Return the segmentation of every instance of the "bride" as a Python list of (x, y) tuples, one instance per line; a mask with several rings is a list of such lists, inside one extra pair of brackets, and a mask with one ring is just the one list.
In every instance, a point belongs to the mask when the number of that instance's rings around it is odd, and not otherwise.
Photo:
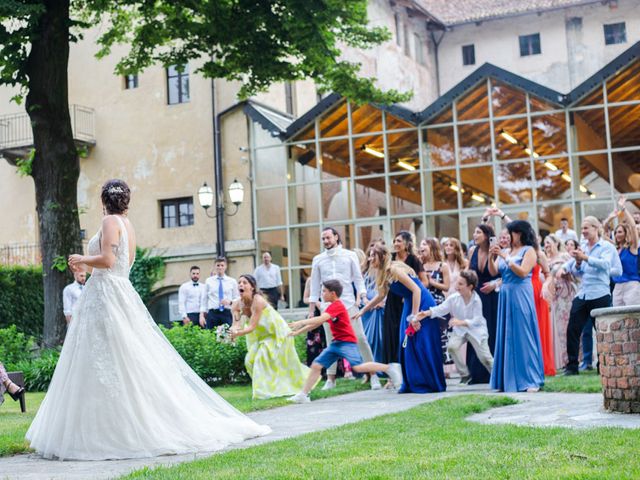
[(270, 433), (269, 427), (256, 424), (225, 401), (192, 371), (159, 330), (127, 277), (134, 258), (136, 241), (133, 226), (126, 216), (131, 191), (123, 180), (109, 180), (102, 186), (101, 198), (105, 213), (100, 231), (88, 242), (88, 256), (75, 254), (69, 257), (70, 268), (75, 271), (93, 268), (92, 274), (75, 308), (59, 361), (46, 396), (26, 436), (35, 450), (45, 458), (93, 460), (134, 458), (217, 450), (249, 438)]

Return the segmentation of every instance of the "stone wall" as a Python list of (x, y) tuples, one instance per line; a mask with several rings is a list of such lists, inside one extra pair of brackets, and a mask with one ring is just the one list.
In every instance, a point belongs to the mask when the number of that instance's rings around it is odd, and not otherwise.
[(640, 335), (640, 304), (639, 306), (606, 308), (594, 310), (591, 314), (596, 318), (597, 334), (597, 347), (599, 354), (600, 373), (602, 382), (605, 408), (609, 410), (624, 413), (640, 413), (640, 355), (639, 351)]

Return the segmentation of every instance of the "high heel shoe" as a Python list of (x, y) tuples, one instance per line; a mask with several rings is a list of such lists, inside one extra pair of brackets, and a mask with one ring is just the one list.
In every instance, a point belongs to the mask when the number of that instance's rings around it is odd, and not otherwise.
[(24, 413), (26, 412), (26, 408), (25, 395), (26, 391), (24, 387), (20, 387), (17, 391), (12, 393), (7, 390), (7, 392), (14, 401), (20, 401), (20, 404), (21, 412)]

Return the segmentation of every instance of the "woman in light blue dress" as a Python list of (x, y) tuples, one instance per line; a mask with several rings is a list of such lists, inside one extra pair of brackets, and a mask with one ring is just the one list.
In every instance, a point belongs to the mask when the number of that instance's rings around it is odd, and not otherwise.
[(492, 388), (507, 392), (523, 391), (532, 392), (538, 391), (544, 385), (543, 361), (531, 279), (531, 273), (537, 261), (535, 232), (527, 221), (517, 220), (506, 225), (511, 237), (511, 250), (508, 254), (495, 245), (490, 248), (489, 268), (491, 275), (501, 274), (503, 282), (499, 296), (496, 339), (494, 354), (494, 363), (490, 383)]
[[(383, 303), (362, 315), (363, 328), (373, 354), (374, 360), (377, 362), (384, 363), (383, 340), (383, 329), (384, 303)], [(364, 281), (367, 292), (367, 300), (370, 301), (376, 297), (377, 293), (375, 271), (368, 271), (364, 277)]]

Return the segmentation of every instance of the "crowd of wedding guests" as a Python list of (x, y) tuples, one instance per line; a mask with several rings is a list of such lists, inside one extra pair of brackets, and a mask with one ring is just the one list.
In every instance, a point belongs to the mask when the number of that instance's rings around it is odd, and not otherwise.
[[(382, 388), (381, 378), (386, 378), (385, 387), (404, 392), (423, 393), (445, 391), (447, 377), (460, 379), (462, 384), (485, 383), (500, 391), (537, 391), (544, 385), (544, 378), (564, 369), (564, 375), (576, 375), (581, 370), (593, 369), (593, 308), (640, 304), (640, 264), (639, 259), (640, 213), (630, 214), (625, 197), (620, 198), (615, 209), (603, 222), (592, 216), (584, 217), (579, 233), (569, 228), (569, 219), (561, 218), (559, 230), (540, 237), (526, 220), (513, 220), (498, 208), (488, 208), (467, 246), (454, 237), (416, 239), (410, 231), (397, 231), (390, 246), (382, 239), (373, 239), (365, 251), (344, 249), (338, 230), (326, 226), (321, 235), (324, 250), (314, 257), (310, 276), (306, 281), (302, 302), (308, 306), (307, 318), (288, 324), (276, 310), (286, 304), (280, 267), (272, 263), (269, 251), (262, 254), (262, 262), (253, 272), (235, 279), (227, 275), (227, 259), (217, 258), (211, 275), (201, 283), (199, 266), (193, 266), (179, 292), (180, 325), (227, 330), (231, 340), (246, 335), (248, 353), (244, 363), (252, 379), (254, 399), (293, 394), (292, 401), (305, 402), (321, 375), (326, 379), (323, 389), (335, 388), (337, 376), (353, 377), (356, 372), (375, 390)], [(73, 307), (83, 289), (85, 277), (81, 274), (64, 291), (65, 316), (72, 322)], [(0, 363), (0, 402), (5, 391), (16, 399), (24, 397), (24, 390), (11, 383)], [(306, 334), (307, 365), (301, 365), (291, 336)]]
[[(403, 385), (386, 384), (405, 392), (434, 392), (446, 389), (444, 378), (459, 376), (462, 383), (490, 383), (493, 388), (505, 391), (537, 391), (544, 385), (544, 375), (552, 376), (562, 368), (565, 375), (575, 375), (581, 370), (593, 369), (593, 338), (594, 321), (590, 314), (594, 308), (640, 304), (640, 265), (638, 258), (640, 215), (632, 216), (627, 209), (625, 197), (621, 197), (615, 210), (603, 222), (592, 216), (584, 217), (579, 234), (570, 229), (568, 220), (563, 218), (557, 232), (540, 237), (526, 220), (512, 220), (498, 208), (489, 208), (475, 229), (472, 240), (466, 247), (456, 238), (423, 238), (418, 243), (411, 232), (398, 231), (389, 249), (381, 238), (373, 240), (366, 251), (343, 249), (337, 230), (330, 227), (321, 233), (325, 251), (315, 258), (305, 294), (305, 302), (310, 305), (310, 315), (317, 315), (324, 307), (317, 299), (320, 283), (328, 279), (341, 279), (348, 294), (346, 301), (354, 331), (358, 333), (358, 346), (363, 360), (402, 364)], [(326, 325), (308, 333), (309, 359), (313, 360), (331, 340), (331, 331)], [(335, 370), (331, 370), (323, 389), (335, 387)], [(503, 227), (501, 232), (494, 231), (494, 217), (499, 217)], [(372, 375), (372, 389), (381, 388), (377, 375)], [(360, 272), (353, 271), (357, 262)]]

